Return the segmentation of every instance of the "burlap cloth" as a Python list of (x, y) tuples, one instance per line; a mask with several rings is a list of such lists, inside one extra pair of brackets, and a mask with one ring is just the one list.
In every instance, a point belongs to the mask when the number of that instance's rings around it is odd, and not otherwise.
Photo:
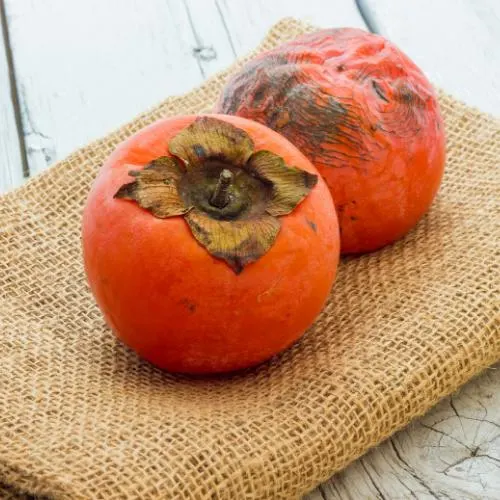
[[(20, 491), (66, 499), (180, 498), (193, 499), (296, 498), (425, 411), (477, 373), (500, 358), (500, 336), (497, 312), (498, 282), (500, 121), (471, 109), (441, 93), (440, 100), (448, 129), (448, 163), (443, 187), (430, 213), (403, 241), (371, 255), (343, 260), (329, 304), (303, 340), (274, 361), (242, 374), (208, 380), (179, 377), (163, 373), (139, 359), (116, 340), (107, 329), (85, 282), (80, 249), (80, 218), (86, 194), (101, 164), (120, 141), (160, 117), (206, 110), (213, 103), (229, 71), (223, 72), (186, 96), (169, 99), (103, 139), (86, 146), (0, 201), (0, 483), (4, 496), (17, 497)], [(274, 27), (259, 49), (268, 49), (312, 28), (293, 20), (284, 20)]]

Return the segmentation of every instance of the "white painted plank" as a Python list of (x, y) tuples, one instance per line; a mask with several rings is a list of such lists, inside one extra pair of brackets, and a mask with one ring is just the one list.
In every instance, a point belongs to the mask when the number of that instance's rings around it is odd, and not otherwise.
[(190, 27), (186, 4), (181, 0), (111, 0), (104, 2), (97, 0), (70, 2), (63, 0), (7, 0), (6, 5), (22, 109), (29, 164), (32, 173), (36, 173), (90, 140), (104, 134), (169, 95), (179, 94), (202, 82), (204, 78), (197, 60), (192, 54), (197, 42)]
[(310, 494), (303, 500), (387, 499), (394, 500), (411, 498), (424, 499), (462, 499), (495, 500), (500, 498), (500, 365), (487, 370), (485, 374), (466, 385), (455, 395), (445, 399), (426, 415), (354, 463)]
[(500, 2), (496, 0), (456, 0), (452, 2), (441, 0), (359, 0), (360, 5), (374, 29), (394, 42), (412, 58), (424, 71), (432, 82), (469, 104), (496, 115), (500, 115)]
[(12, 102), (10, 88), (9, 71), (6, 54), (5, 46), (3, 45), (4, 35), (2, 24), (0, 22), (0, 194), (21, 184), (23, 180), (22, 163), (15, 120), (14, 110)]
[(366, 29), (365, 24), (353, 0), (276, 0), (272, 1), (266, 0), (217, 0), (218, 5), (229, 29), (235, 50), (238, 55), (243, 55), (257, 45), (270, 27), (283, 17), (294, 17), (310, 23), (319, 27), (355, 27)]
[(152, 0), (147, 2), (136, 0), (103, 2), (96, 0), (69, 2), (62, 0), (13, 0), (7, 2), (7, 11), (23, 110), (23, 119), (31, 173), (36, 173), (90, 140), (107, 132), (158, 101), (167, 95), (180, 93), (202, 81), (203, 77), (196, 61), (191, 54), (194, 39), (188, 27), (187, 13), (181, 1)]

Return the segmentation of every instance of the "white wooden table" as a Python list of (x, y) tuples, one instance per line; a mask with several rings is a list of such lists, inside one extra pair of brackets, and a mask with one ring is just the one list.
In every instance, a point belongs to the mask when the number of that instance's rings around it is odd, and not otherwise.
[[(500, 0), (300, 0), (23, 0), (0, 0), (1, 11), (0, 82), (0, 192), (19, 186), (28, 176), (36, 174), (81, 145), (108, 132), (168, 95), (184, 93), (253, 48), (273, 23), (283, 16), (295, 16), (324, 27), (353, 26), (372, 30), (385, 35), (396, 43), (420, 65), (432, 81), (468, 103), (500, 116)], [(428, 499), (500, 499), (500, 365), (470, 383), (457, 394), (443, 401), (427, 415), (360, 459), (307, 496), (308, 500), (331, 499)]]

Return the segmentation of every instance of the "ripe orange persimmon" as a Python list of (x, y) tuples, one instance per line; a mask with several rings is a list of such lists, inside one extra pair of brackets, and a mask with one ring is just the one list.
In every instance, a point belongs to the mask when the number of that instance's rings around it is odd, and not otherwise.
[(328, 188), (302, 153), (286, 139), (265, 126), (239, 117), (208, 115), (177, 117), (156, 122), (121, 144), (102, 167), (88, 197), (83, 218), (83, 244), (85, 268), (91, 288), (107, 322), (118, 337), (145, 359), (162, 368), (177, 372), (198, 373), (222, 372), (249, 367), (265, 360), (293, 343), (311, 324), (322, 308), (334, 281), (339, 255), (338, 225), (333, 204)]
[(258, 57), (246, 64), (225, 86), (215, 111), (244, 117), (263, 123), (288, 138), (311, 160), (330, 188), (337, 210), (341, 234), (341, 249), (343, 253), (359, 253), (375, 250), (398, 239), (411, 229), (431, 205), (441, 181), (445, 159), (445, 141), (443, 124), (434, 90), (419, 68), (394, 45), (382, 37), (356, 29), (326, 29), (300, 37)]

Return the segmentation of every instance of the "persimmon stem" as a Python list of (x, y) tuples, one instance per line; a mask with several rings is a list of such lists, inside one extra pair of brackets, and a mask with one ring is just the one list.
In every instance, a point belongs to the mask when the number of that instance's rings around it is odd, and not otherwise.
[(233, 173), (227, 169), (223, 169), (220, 174), (218, 182), (215, 190), (210, 201), (210, 204), (220, 209), (224, 208), (229, 202), (229, 189), (232, 183), (233, 177)]

